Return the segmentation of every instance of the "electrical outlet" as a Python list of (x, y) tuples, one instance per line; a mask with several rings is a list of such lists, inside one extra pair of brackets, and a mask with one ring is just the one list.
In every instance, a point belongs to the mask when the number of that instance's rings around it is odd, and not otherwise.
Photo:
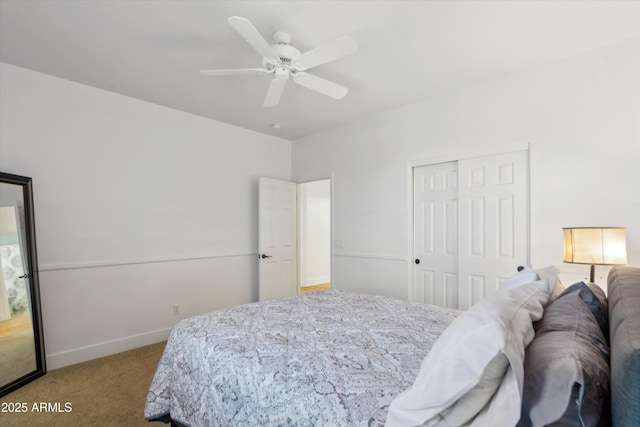
[(180, 308), (178, 304), (175, 304), (173, 307), (173, 313), (174, 315), (178, 315), (180, 312)]

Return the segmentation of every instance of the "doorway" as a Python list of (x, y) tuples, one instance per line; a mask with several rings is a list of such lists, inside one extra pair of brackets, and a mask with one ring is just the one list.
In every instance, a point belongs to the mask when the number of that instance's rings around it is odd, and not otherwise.
[(322, 180), (298, 183), (298, 285), (299, 293), (303, 293), (331, 289), (331, 179), (323, 179)]

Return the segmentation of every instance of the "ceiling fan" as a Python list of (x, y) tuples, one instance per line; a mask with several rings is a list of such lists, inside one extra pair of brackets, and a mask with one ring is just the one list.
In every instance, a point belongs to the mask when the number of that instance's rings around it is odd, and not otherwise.
[(278, 105), (287, 80), (292, 77), (294, 83), (336, 99), (342, 99), (348, 92), (347, 88), (306, 72), (310, 69), (354, 53), (357, 49), (357, 42), (349, 36), (343, 36), (303, 53), (289, 44), (292, 38), (287, 32), (278, 31), (273, 36), (275, 43), (270, 45), (262, 36), (249, 20), (238, 16), (233, 16), (228, 19), (229, 24), (261, 55), (263, 68), (206, 70), (200, 70), (201, 74), (206, 76), (257, 75), (273, 74), (274, 78), (270, 84), (263, 105), (269, 107)]

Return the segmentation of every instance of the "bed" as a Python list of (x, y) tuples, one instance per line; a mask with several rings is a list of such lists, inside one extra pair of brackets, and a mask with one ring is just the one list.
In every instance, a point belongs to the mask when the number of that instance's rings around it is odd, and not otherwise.
[(466, 312), (386, 298), (330, 290), (210, 312), (181, 321), (172, 332), (151, 384), (145, 409), (145, 419), (180, 426), (214, 426), (295, 425), (324, 426), (427, 425), (514, 426), (562, 425), (632, 427), (640, 418), (640, 268), (614, 267), (609, 276), (609, 300), (592, 284), (579, 283), (562, 289), (555, 275), (546, 271), (525, 269), (506, 282), (496, 296), (479, 303)]
[(436, 339), (455, 317), (458, 311), (433, 306), (429, 307), (377, 296), (368, 296), (329, 290), (211, 312), (182, 321), (173, 330), (159, 365), (149, 393), (145, 413), (146, 419), (172, 419), (174, 423), (192, 426), (227, 425), (283, 425), (295, 423), (310, 425), (363, 425), (384, 423), (386, 409), (393, 398), (413, 382), (416, 371)]

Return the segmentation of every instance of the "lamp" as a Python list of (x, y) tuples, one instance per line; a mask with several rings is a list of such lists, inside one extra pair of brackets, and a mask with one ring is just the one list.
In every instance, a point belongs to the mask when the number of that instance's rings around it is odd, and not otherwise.
[(627, 263), (626, 248), (626, 227), (579, 227), (577, 228), (563, 228), (564, 238), (564, 262), (582, 264), (590, 264), (590, 282), (594, 282), (595, 265), (619, 265)]

